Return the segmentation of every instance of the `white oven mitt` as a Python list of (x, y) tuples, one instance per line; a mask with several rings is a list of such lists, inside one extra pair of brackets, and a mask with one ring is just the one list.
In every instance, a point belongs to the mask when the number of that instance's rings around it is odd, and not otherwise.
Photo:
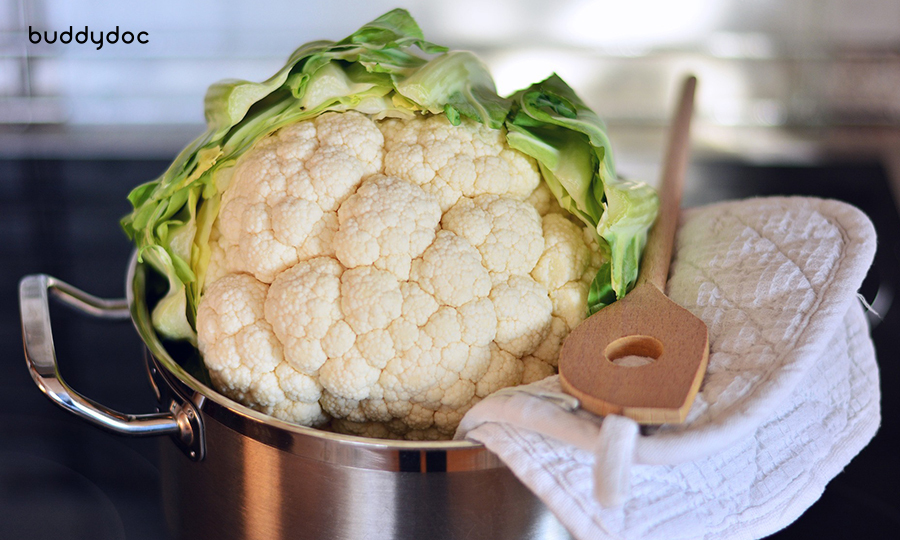
[(664, 425), (643, 436), (633, 420), (616, 416), (601, 418), (572, 407), (574, 399), (562, 393), (557, 376), (495, 394), (476, 405), (464, 418), (456, 436), (484, 443), (547, 505), (577, 539), (761, 538), (786, 526), (818, 499), (827, 483), (873, 438), (880, 421), (878, 372), (868, 326), (856, 293), (873, 259), (876, 244), (874, 226), (858, 209), (837, 201), (795, 197), (754, 199), (713, 205), (687, 212), (683, 217), (667, 288), (669, 297), (707, 322), (711, 352), (705, 379), (684, 425)]

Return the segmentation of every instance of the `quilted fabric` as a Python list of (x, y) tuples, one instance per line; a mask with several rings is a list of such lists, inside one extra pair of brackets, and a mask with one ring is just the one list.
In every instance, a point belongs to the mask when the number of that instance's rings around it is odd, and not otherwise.
[(855, 208), (840, 202), (805, 198), (767, 198), (714, 205), (686, 213), (680, 230), (666, 294), (707, 322), (710, 338), (710, 359), (707, 374), (685, 424), (664, 426), (640, 436), (630, 420), (618, 417), (599, 418), (583, 411), (562, 409), (558, 376), (484, 400), (466, 415), (457, 435), (481, 442), (498, 455), (544, 501), (576, 538), (752, 538), (767, 535), (789, 524), (820, 496), (825, 485), (872, 439), (880, 420), (877, 366), (864, 315), (855, 295), (874, 256), (875, 232), (869, 220)]

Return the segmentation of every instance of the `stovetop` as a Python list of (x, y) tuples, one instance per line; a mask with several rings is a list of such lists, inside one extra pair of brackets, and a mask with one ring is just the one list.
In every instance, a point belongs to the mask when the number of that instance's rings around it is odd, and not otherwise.
[[(125, 195), (133, 186), (159, 175), (168, 164), (161, 161), (117, 160), (0, 160), (0, 344), (5, 355), (0, 360), (0, 539), (162, 540), (169, 538), (163, 518), (158, 465), (158, 444), (173, 444), (167, 439), (133, 439), (113, 435), (92, 427), (54, 406), (38, 391), (28, 374), (22, 353), (16, 284), (24, 274), (48, 273), (97, 296), (115, 298), (124, 296), (124, 278), (131, 245), (118, 226), (118, 219), (130, 210)], [(900, 527), (900, 460), (897, 453), (900, 394), (889, 389), (900, 381), (896, 359), (900, 356), (900, 308), (890, 305), (900, 274), (900, 221), (882, 167), (876, 163), (837, 163), (811, 167), (762, 167), (725, 161), (694, 163), (688, 173), (687, 206), (756, 195), (805, 194), (846, 200), (869, 213), (879, 234), (879, 251), (861, 293), (883, 317), (870, 317), (882, 378), (882, 426), (876, 438), (826, 489), (821, 499), (792, 525), (770, 538), (891, 538)], [(57, 353), (63, 378), (80, 393), (124, 413), (153, 412), (155, 403), (142, 365), (142, 344), (129, 323), (97, 322), (58, 306), (51, 308)]]

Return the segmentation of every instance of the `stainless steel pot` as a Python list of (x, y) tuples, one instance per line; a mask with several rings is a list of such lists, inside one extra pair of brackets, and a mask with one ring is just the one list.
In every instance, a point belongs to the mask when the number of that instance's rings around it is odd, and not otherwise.
[[(30, 275), (21, 280), (19, 292), (25, 354), (34, 383), (55, 403), (86, 420), (115, 433), (134, 436), (170, 435), (172, 441), (161, 444), (162, 491), (167, 521), (176, 539), (373, 539), (377, 538), (430, 539), (541, 539), (571, 538), (559, 522), (495, 455), (482, 446), (467, 442), (402, 442), (346, 436), (290, 424), (262, 414), (222, 396), (193, 377), (174, 360), (153, 331), (145, 298), (147, 269), (133, 257), (127, 277), (127, 300), (101, 300), (47, 275)], [(76, 393), (60, 378), (53, 343), (48, 304), (50, 294), (76, 309), (98, 317), (110, 319), (131, 318), (146, 347), (146, 364), (161, 412), (139, 415), (121, 414)]]

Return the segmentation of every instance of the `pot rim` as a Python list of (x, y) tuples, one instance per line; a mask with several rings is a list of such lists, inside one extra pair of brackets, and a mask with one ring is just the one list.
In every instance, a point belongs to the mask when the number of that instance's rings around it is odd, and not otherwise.
[[(126, 298), (132, 321), (147, 350), (157, 365), (167, 372), (166, 382), (170, 384), (177, 382), (202, 413), (251, 438), (301, 456), (357, 467), (403, 471), (407, 470), (443, 472), (455, 470), (474, 470), (504, 467), (503, 462), (481, 444), (468, 441), (409, 441), (369, 438), (325, 431), (284, 421), (252, 409), (221, 394), (195, 378), (173, 359), (153, 329), (150, 312), (145, 300), (145, 283), (148, 264), (138, 261), (138, 253), (135, 249), (129, 262), (126, 280)], [(446, 454), (446, 459), (435, 458), (441, 454)], [(422, 459), (409, 459), (415, 455)]]

